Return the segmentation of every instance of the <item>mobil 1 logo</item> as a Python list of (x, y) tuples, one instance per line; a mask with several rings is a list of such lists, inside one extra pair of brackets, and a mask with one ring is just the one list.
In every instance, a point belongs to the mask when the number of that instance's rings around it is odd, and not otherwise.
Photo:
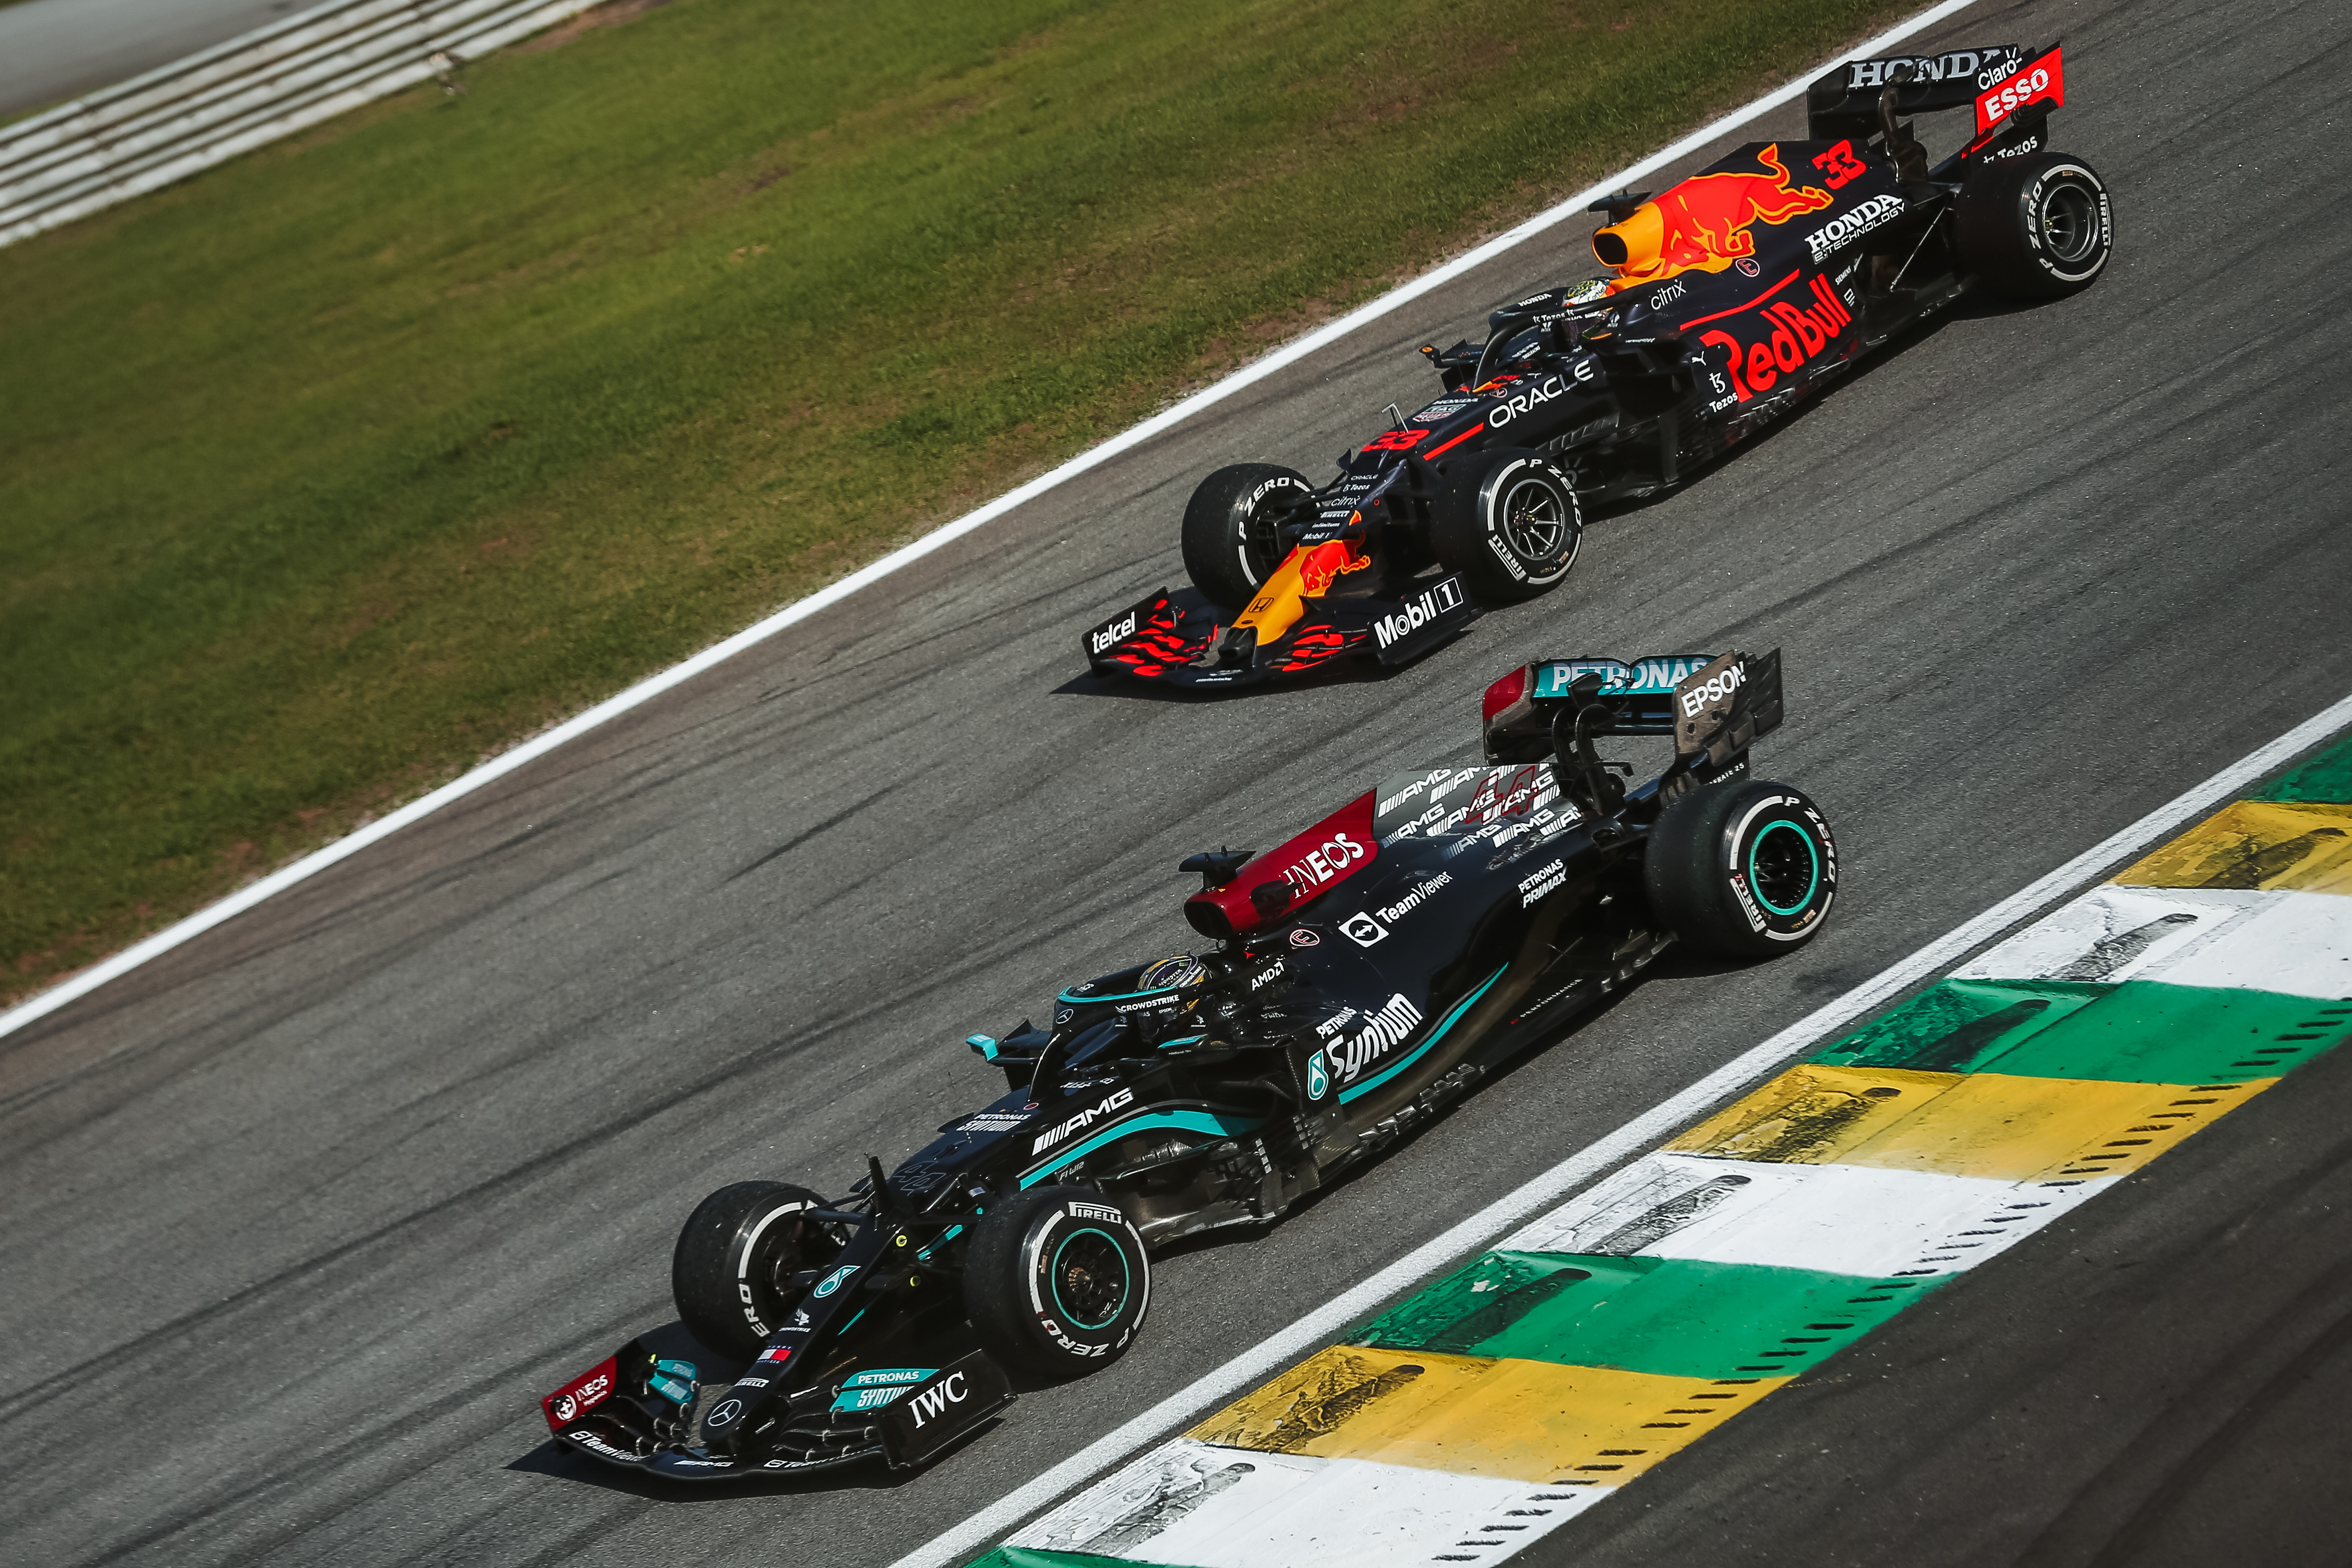
[(1373, 629), (1381, 662), (1387, 663), (1412, 656), (1428, 642), (1468, 622), (1471, 603), (1460, 575), (1452, 575), (1416, 594), (1374, 621)]

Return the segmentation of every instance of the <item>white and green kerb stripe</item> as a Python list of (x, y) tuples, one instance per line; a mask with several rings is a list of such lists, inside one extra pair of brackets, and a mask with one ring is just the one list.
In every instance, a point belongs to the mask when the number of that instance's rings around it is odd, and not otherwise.
[(1058, 1507), (979, 1561), (986, 1568), (1065, 1568), (1118, 1563), (1180, 1568), (1352, 1568), (1498, 1563), (1974, 1266), (2049, 1224), (2352, 1035), (2352, 742), (2167, 843), (2126, 870), (1509, 1237), (1502, 1245)]

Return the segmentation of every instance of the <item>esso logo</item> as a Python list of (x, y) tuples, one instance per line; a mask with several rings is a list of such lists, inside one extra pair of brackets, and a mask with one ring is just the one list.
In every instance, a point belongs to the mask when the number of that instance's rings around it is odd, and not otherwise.
[(1991, 118), (1998, 120), (2031, 100), (2033, 96), (2048, 89), (2051, 79), (2047, 68), (2037, 68), (2027, 75), (1990, 96), (1987, 100), (1987, 111)]

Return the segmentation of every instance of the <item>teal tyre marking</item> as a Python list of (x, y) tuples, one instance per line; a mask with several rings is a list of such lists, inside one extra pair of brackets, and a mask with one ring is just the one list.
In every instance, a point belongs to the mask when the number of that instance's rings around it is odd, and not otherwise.
[[(1048, 1271), (1057, 1313), (1076, 1326), (1089, 1331), (1099, 1331), (1117, 1320), (1132, 1292), (1132, 1280), (1124, 1252), (1113, 1237), (1097, 1227), (1087, 1226), (1074, 1230), (1057, 1245)], [(1097, 1304), (1073, 1304), (1062, 1289), (1067, 1275), (1065, 1265), (1074, 1246), (1082, 1246), (1081, 1261), (1090, 1269), (1101, 1268), (1105, 1258), (1117, 1261), (1119, 1283), (1106, 1310)], [(1099, 1317), (1087, 1317), (1089, 1310), (1101, 1312)]]
[[(1810, 833), (1791, 819), (1779, 818), (1766, 824), (1750, 844), (1747, 870), (1750, 890), (1762, 907), (1774, 915), (1786, 918), (1801, 912), (1819, 890), (1822, 879), (1820, 856)], [(1777, 904), (1766, 892), (1759, 874), (1758, 858), (1764, 847), (1776, 831), (1784, 829), (1794, 835), (1804, 849), (1809, 864), (1809, 875), (1802, 894), (1789, 905)]]

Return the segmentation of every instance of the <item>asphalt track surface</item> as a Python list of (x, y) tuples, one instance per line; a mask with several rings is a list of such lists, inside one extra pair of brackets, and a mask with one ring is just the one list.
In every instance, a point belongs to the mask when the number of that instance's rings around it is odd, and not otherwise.
[[(1920, 336), (1676, 497), (1599, 519), (1570, 584), (1390, 679), (1202, 701), (1161, 700), (1081, 678), (1079, 628), (1181, 574), (1173, 527), (1192, 482), (1219, 462), (1265, 457), (1308, 468), (1431, 390), (1412, 347), (1474, 330), (1492, 304), (1588, 268), (1579, 232), (1553, 234), (0, 1043), (0, 1554), (26, 1563), (889, 1562), (1434, 1233), (2352, 689), (2344, 277), (2352, 11), (2144, 3), (1982, 9), (1927, 42), (2066, 40), (2071, 80), (2058, 145), (2093, 160), (2118, 194), (2119, 259), (2086, 295), (2048, 308), (1971, 310)], [(665, 1324), (671, 1237), (703, 1191), (753, 1175), (842, 1189), (870, 1150), (890, 1162), (994, 1089), (960, 1039), (1038, 1012), (1058, 984), (1189, 945), (1174, 861), (1196, 847), (1274, 842), (1390, 770), (1474, 755), (1477, 691), (1529, 656), (1783, 646), (1791, 717), (1759, 761), (1821, 799), (1840, 831), (1846, 896), (1819, 942), (1760, 968), (1682, 963), (1484, 1089), (1417, 1141), (1269, 1232), (1163, 1259), (1146, 1340), (1096, 1378), (1024, 1397), (1002, 1426), (922, 1475), (697, 1492), (642, 1482), (551, 1448), (535, 1398), (633, 1332)], [(2330, 1058), (2057, 1229), (1981, 1270), (1538, 1549), (1531, 1561), (2197, 1563), (2269, 1545), (2280, 1563), (2346, 1557), (2350, 1060)]]
[(0, 116), (11, 116), (56, 103), (119, 82), (268, 24), (303, 8), (306, 0), (28, 0), (0, 8)]

